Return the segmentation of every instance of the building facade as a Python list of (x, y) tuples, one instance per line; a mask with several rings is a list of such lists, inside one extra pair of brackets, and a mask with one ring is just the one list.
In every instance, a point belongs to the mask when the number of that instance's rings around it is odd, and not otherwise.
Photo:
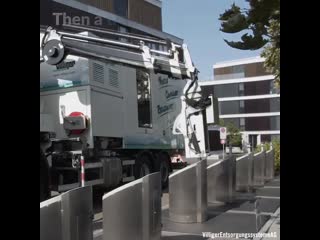
[(270, 141), (275, 138), (280, 138), (280, 92), (274, 86), (274, 76), (267, 72), (264, 67), (264, 59), (259, 57), (250, 58), (218, 63), (213, 66), (214, 80), (210, 81), (203, 81), (200, 83), (204, 91), (209, 94), (212, 94), (218, 98), (219, 104), (220, 117), (226, 125), (231, 122), (242, 132), (244, 140), (254, 147), (262, 142)]
[[(182, 39), (162, 31), (162, 1), (158, 0), (40, 0), (40, 25), (47, 26), (51, 26), (59, 29), (64, 28), (64, 25), (74, 25), (87, 26), (114, 30), (126, 33), (146, 35), (164, 39), (169, 39), (175, 43), (182, 44)], [(150, 46), (153, 48), (159, 48), (156, 46)]]

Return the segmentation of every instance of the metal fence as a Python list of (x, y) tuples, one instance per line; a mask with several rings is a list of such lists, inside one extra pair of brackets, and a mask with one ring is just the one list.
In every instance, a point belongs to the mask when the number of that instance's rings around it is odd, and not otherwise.
[(189, 223), (203, 222), (207, 220), (207, 173), (206, 169), (207, 165), (207, 160), (201, 160), (191, 165), (180, 170), (171, 175), (169, 179), (169, 192), (170, 196), (169, 201), (169, 214), (170, 220), (174, 222)]
[(125, 239), (136, 240), (160, 240), (161, 236), (161, 182), (160, 173), (158, 172), (146, 176), (140, 179), (134, 181), (116, 189), (108, 193), (103, 196), (103, 239), (108, 240), (121, 240)]
[(230, 155), (227, 159), (220, 161), (208, 166), (207, 169), (208, 193), (208, 202), (212, 203), (219, 202), (232, 202), (234, 198), (235, 189), (236, 185), (236, 170), (235, 157)]
[(84, 187), (71, 190), (56, 197), (40, 203), (40, 240), (89, 240), (93, 240), (93, 235), (92, 220), (93, 216), (92, 197), (92, 191), (91, 187)]

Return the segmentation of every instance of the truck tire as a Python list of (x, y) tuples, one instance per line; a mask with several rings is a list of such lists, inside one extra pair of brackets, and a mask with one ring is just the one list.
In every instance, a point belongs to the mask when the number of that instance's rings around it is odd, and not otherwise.
[(140, 154), (142, 155), (138, 155), (135, 166), (135, 170), (134, 175), (135, 173), (135, 179), (138, 179), (143, 177), (151, 173), (152, 173), (152, 166), (151, 161), (148, 155), (146, 154)]
[(47, 200), (49, 197), (50, 199), (49, 181), (49, 168), (46, 157), (45, 156), (41, 149), (40, 150), (40, 202)]
[(163, 188), (167, 188), (169, 183), (170, 168), (169, 159), (168, 155), (164, 153), (160, 153), (159, 156), (160, 165), (159, 169), (161, 176), (161, 183)]

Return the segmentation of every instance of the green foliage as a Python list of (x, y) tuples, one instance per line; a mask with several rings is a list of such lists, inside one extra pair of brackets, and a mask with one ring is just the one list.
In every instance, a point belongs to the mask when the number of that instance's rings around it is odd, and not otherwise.
[(219, 125), (227, 128), (227, 134), (228, 134), (227, 138), (228, 144), (230, 144), (232, 146), (241, 146), (242, 142), (242, 137), (239, 129), (231, 122), (230, 121), (227, 125), (223, 120), (220, 120)]
[(280, 0), (246, 0), (249, 4), (249, 9), (242, 9), (234, 4), (222, 14), (220, 15), (219, 19), (221, 22), (221, 26), (220, 31), (231, 34), (238, 33), (245, 30), (251, 31), (251, 35), (247, 32), (241, 36), (241, 41), (232, 41), (224, 40), (230, 47), (245, 50), (256, 50), (265, 47), (261, 55), (261, 56), (266, 58), (265, 64), (266, 70), (275, 75), (275, 79), (276, 87), (280, 87)]
[[(277, 139), (276, 139), (272, 141), (272, 147), (274, 151), (275, 167), (275, 172), (279, 173), (280, 171), (280, 141)], [(261, 152), (262, 146), (263, 146), (266, 151), (270, 150), (271, 144), (270, 142), (267, 142), (262, 145), (257, 145), (255, 149), (254, 150), (254, 154)]]
[(255, 149), (254, 150), (254, 154), (261, 152), (262, 148), (262, 145), (257, 145)]
[(272, 141), (272, 145), (274, 150), (275, 164), (275, 171), (279, 173), (280, 171), (280, 141), (277, 139)]
[(256, 153), (261, 152), (262, 148), (262, 146), (265, 151), (269, 151), (271, 147), (271, 146), (270, 142), (267, 142), (257, 145), (255, 149), (254, 148), (254, 153)]
[(271, 146), (270, 142), (265, 142), (264, 145), (264, 149), (267, 151), (269, 151)]
[(264, 49), (261, 55), (263, 57), (266, 59), (264, 64), (266, 68), (266, 70), (274, 74), (275, 76), (275, 81), (276, 87), (280, 88), (280, 21), (278, 21), (272, 20), (268, 31), (269, 35), (270, 33), (271, 39)]

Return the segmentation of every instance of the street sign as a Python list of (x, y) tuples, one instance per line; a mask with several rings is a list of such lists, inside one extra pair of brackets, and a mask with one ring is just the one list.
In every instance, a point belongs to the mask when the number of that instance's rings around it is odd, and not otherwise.
[(221, 127), (220, 130), (220, 139), (222, 140), (226, 140), (227, 136), (227, 129), (225, 127)]
[(221, 143), (223, 146), (223, 161), (224, 159), (224, 154), (226, 141), (227, 135), (227, 131), (226, 127), (221, 127), (220, 130), (220, 139)]

